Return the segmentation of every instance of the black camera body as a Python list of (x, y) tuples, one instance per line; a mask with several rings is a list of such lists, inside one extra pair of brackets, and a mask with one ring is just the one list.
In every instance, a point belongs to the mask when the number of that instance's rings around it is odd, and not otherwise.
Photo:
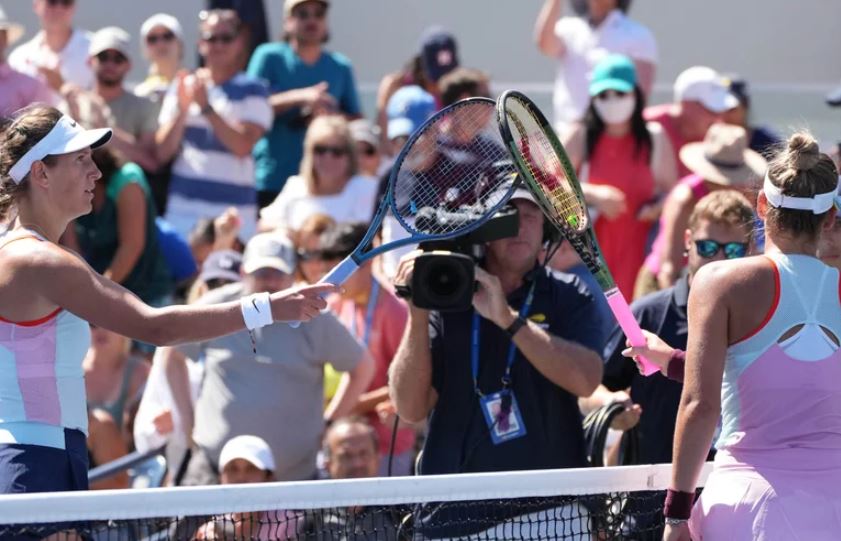
[[(424, 252), (415, 259), (412, 279), (408, 293), (416, 307), (425, 309), (441, 311), (463, 311), (471, 308), (473, 295), (476, 290), (475, 269), (476, 263), (484, 256), (484, 244), (491, 241), (516, 236), (519, 230), (519, 216), (516, 207), (509, 205), (499, 210), (490, 220), (472, 232), (452, 240), (421, 242), (418, 247)], [(425, 213), (416, 215), (415, 225), (420, 230), (441, 231), (440, 220), (453, 220), (453, 215), (432, 209)]]

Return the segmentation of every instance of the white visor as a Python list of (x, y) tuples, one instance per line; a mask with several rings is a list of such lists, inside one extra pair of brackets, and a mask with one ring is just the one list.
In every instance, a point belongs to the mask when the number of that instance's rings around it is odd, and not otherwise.
[(18, 184), (23, 180), (30, 171), (32, 164), (50, 155), (58, 155), (71, 153), (87, 148), (95, 149), (107, 143), (111, 138), (112, 130), (108, 128), (85, 130), (73, 119), (65, 115), (61, 117), (48, 134), (39, 141), (19, 160), (13, 165), (9, 172), (10, 177)]
[(820, 194), (808, 198), (783, 195), (781, 189), (774, 185), (770, 180), (769, 176), (766, 174), (763, 187), (763, 191), (768, 201), (773, 207), (800, 210), (808, 210), (817, 215), (828, 211), (833, 207), (837, 191), (837, 186), (833, 191)]

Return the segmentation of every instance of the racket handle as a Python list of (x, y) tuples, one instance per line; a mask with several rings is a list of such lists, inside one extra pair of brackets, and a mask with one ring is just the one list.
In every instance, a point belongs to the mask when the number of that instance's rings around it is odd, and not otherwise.
[[(627, 302), (618, 288), (614, 288), (605, 293), (608, 304), (623, 332), (633, 346), (642, 346), (646, 345), (646, 340), (638, 323), (633, 315)], [(645, 357), (639, 355), (639, 359), (641, 366), (643, 375), (648, 376), (660, 371), (659, 367), (652, 363)]]
[[(326, 275), (318, 283), (329, 283), (338, 286), (342, 285), (359, 267), (359, 264), (354, 260), (352, 255), (350, 255), (337, 265)], [(287, 324), (293, 328), (299, 327), (301, 323), (300, 321), (291, 321)]]

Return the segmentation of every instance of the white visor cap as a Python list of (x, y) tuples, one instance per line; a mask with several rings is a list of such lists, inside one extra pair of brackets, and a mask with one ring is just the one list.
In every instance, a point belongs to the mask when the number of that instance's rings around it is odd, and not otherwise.
[(102, 146), (108, 142), (112, 135), (112, 130), (108, 128), (85, 130), (74, 120), (64, 114), (46, 136), (39, 141), (15, 163), (9, 171), (10, 176), (18, 185), (29, 174), (32, 164), (50, 155), (59, 155), (71, 153), (87, 148), (95, 149)]

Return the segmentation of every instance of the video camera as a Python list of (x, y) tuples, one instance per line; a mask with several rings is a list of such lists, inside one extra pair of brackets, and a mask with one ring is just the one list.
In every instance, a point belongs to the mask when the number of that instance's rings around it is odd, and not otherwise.
[[(519, 230), (519, 216), (516, 206), (506, 205), (480, 227), (465, 235), (451, 240), (421, 242), (418, 247), (424, 252), (415, 259), (412, 281), (408, 290), (402, 287), (401, 296), (412, 299), (412, 303), (419, 308), (442, 311), (462, 311), (471, 308), (473, 295), (476, 290), (475, 265), (484, 256), (484, 243), (516, 236)], [(454, 221), (475, 221), (479, 217), (428, 207), (419, 211), (415, 218), (415, 227), (421, 231), (440, 231), (453, 227)]]

